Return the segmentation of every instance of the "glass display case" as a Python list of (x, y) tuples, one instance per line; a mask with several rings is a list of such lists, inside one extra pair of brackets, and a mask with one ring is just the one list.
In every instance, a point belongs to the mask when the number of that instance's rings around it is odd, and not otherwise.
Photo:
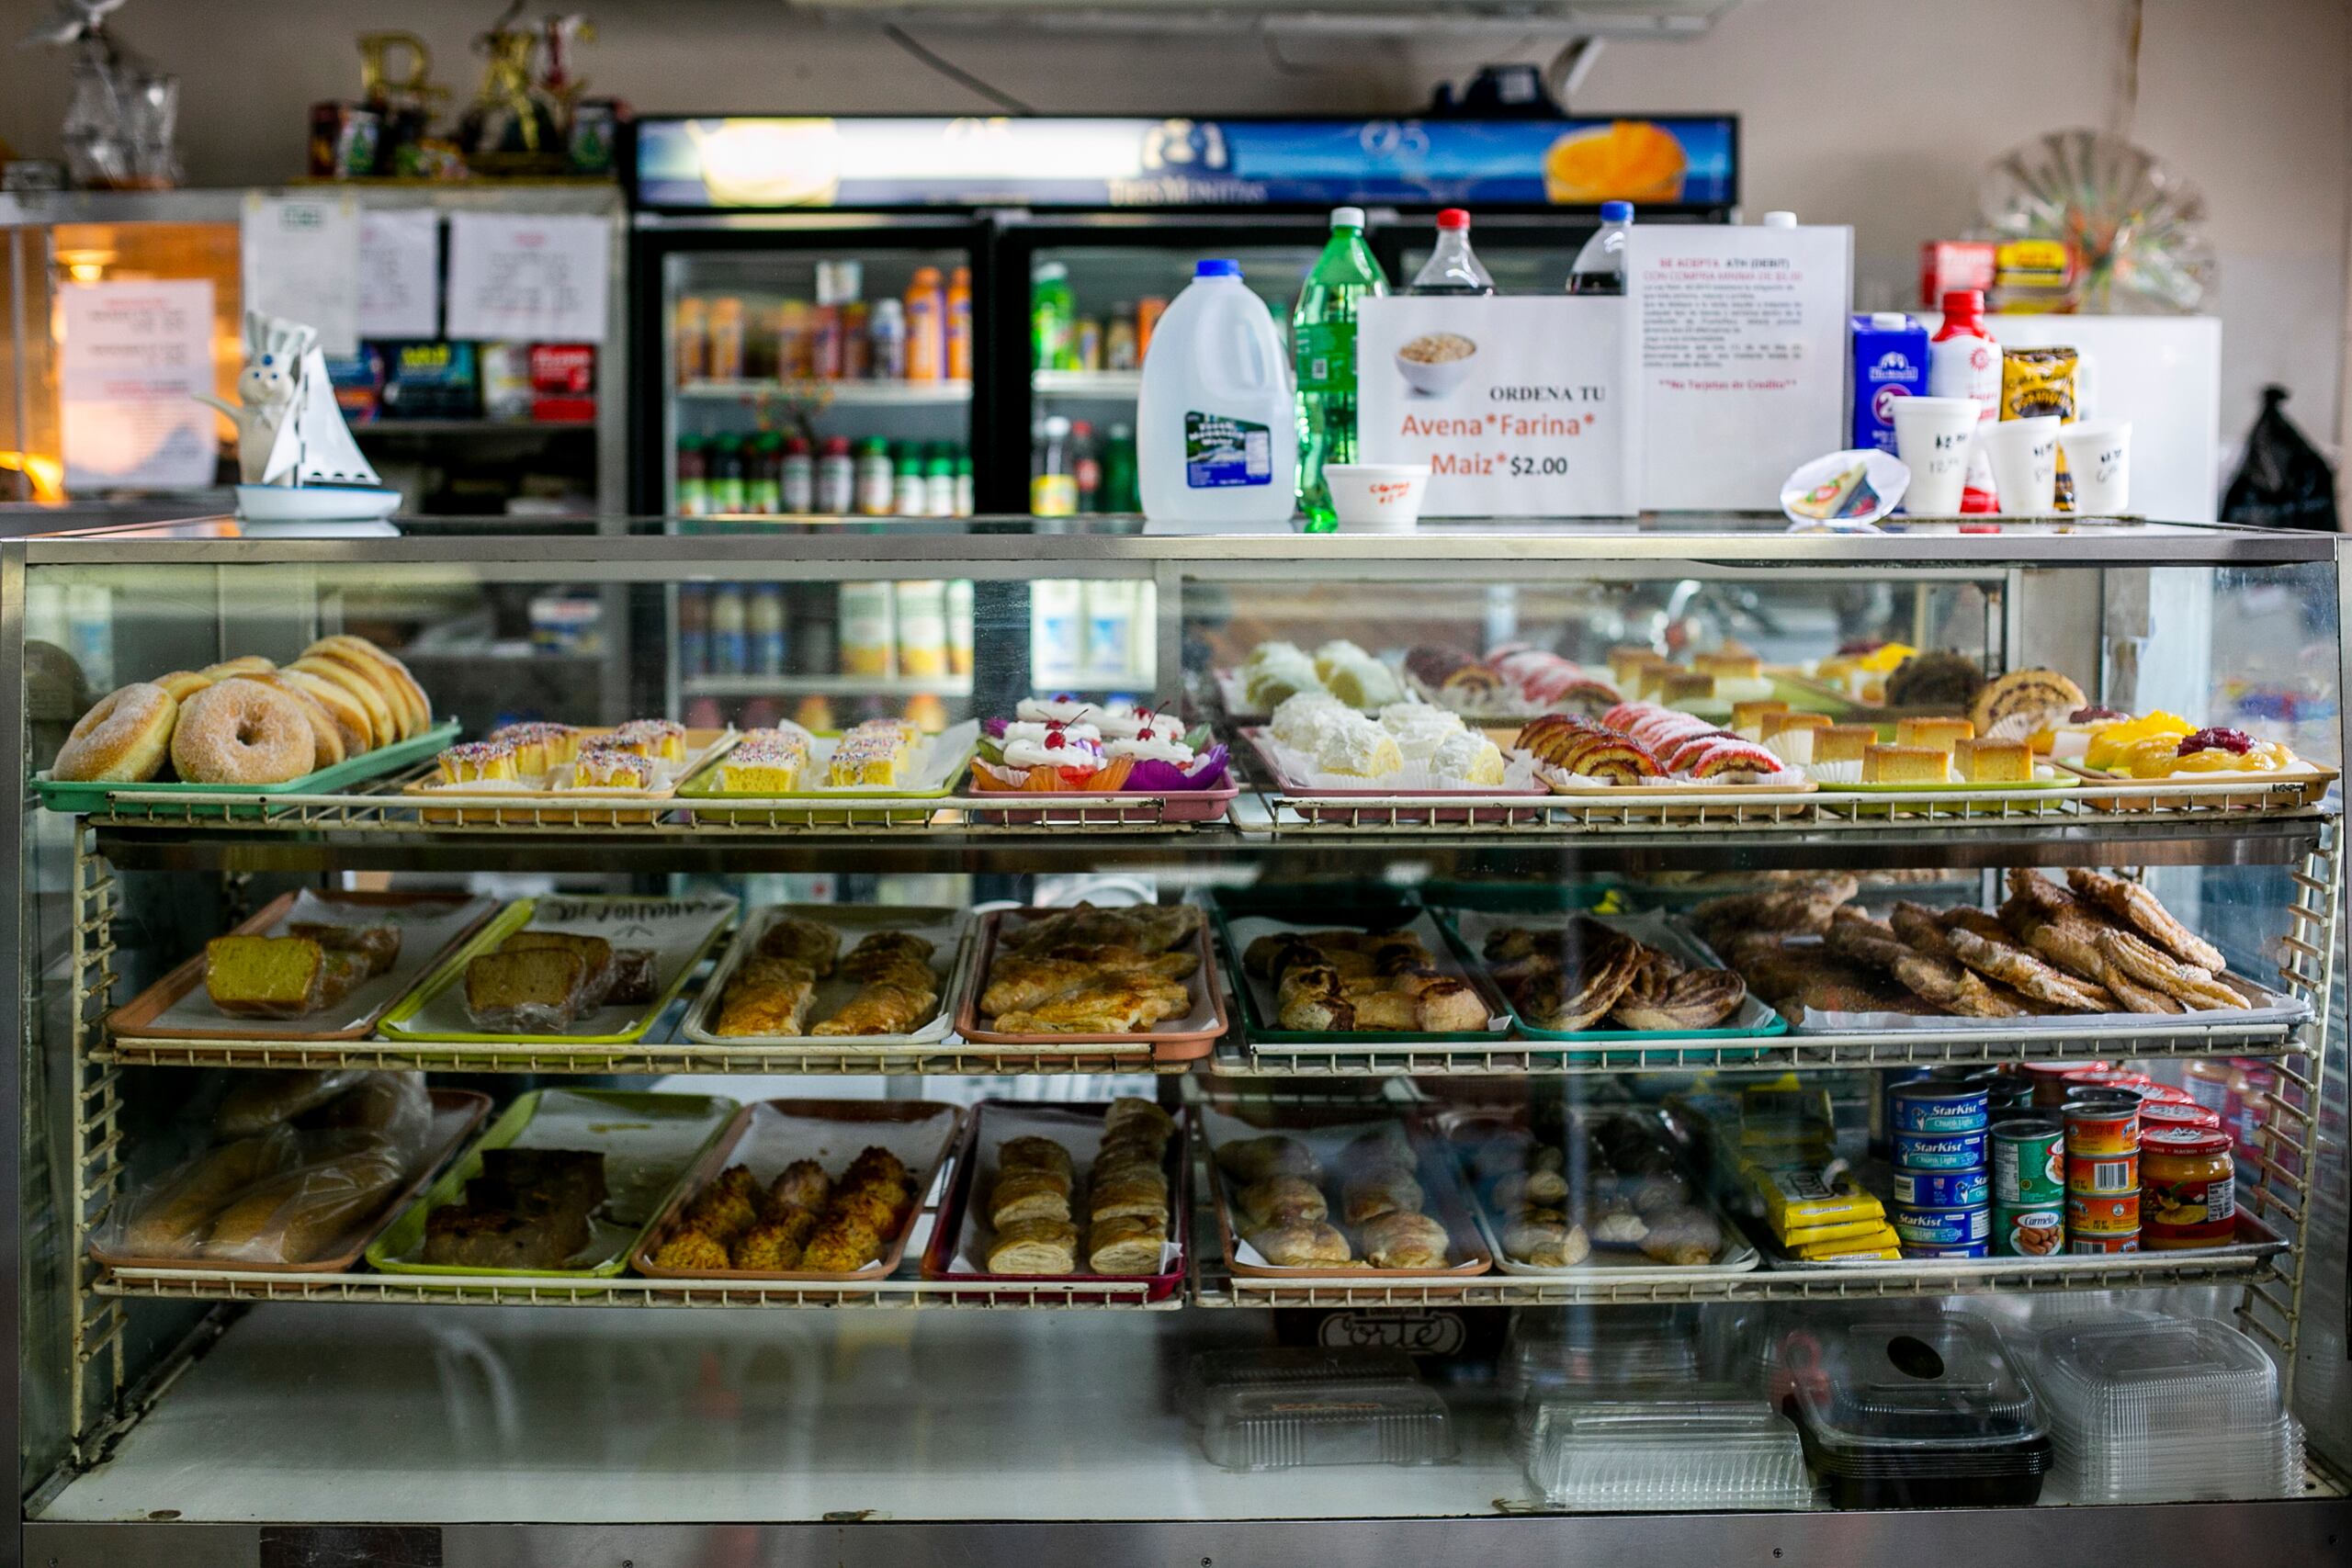
[[(404, 525), (395, 538), (249, 538), (210, 521), (0, 542), (16, 857), (11, 1289), (24, 1559), (50, 1562), (927, 1561), (963, 1557), (1534, 1561), (1580, 1551), (1815, 1560), (2101, 1551), (2148, 1565), (2334, 1562), (2346, 1533), (2346, 1102), (2341, 1014), (2342, 563), (2330, 538), (2120, 522), (1811, 536), (1742, 519), (1430, 527), (1405, 536), (1161, 536), (1101, 521), (988, 517), (823, 524)], [(893, 655), (962, 686), (864, 690), (808, 731), (681, 670), (681, 594), (807, 604), (888, 589)], [(1040, 683), (1030, 592), (1044, 580), (1139, 611), (1145, 633), (1117, 684)], [(561, 604), (561, 657), (434, 658), (459, 629)]]

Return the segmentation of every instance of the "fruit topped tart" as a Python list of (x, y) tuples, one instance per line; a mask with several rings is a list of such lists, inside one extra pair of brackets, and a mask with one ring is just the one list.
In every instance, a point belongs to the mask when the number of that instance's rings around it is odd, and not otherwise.
[(2178, 716), (2159, 710), (2142, 716), (2120, 715), (2089, 727), (2078, 761), (2086, 771), (2142, 779), (2216, 774), (2279, 773), (2311, 766), (2283, 743), (2259, 739), (2238, 728), (2224, 727), (2196, 728)]
[(1162, 793), (1212, 789), (1225, 782), (1228, 760), (1226, 747), (1211, 741), (1206, 727), (1188, 728), (1175, 715), (1123, 702), (1089, 704), (1067, 695), (1021, 700), (1012, 718), (992, 718), (984, 727), (972, 774), (974, 788), (984, 791)]

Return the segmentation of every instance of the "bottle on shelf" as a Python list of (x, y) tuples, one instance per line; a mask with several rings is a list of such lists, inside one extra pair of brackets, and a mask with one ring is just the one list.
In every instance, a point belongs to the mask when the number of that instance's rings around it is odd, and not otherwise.
[(740, 438), (732, 435), (721, 435), (714, 438), (710, 447), (708, 465), (711, 511), (719, 514), (738, 514), (744, 512), (746, 500), (742, 446)]
[(1329, 239), (1304, 282), (1291, 319), (1296, 383), (1297, 491), (1310, 531), (1322, 531), (1337, 525), (1323, 472), (1326, 463), (1353, 463), (1357, 453), (1356, 314), (1360, 299), (1386, 295), (1388, 283), (1364, 236), (1365, 214), (1360, 207), (1341, 207), (1331, 211)]
[(1135, 317), (1135, 306), (1130, 302), (1122, 301), (1114, 304), (1105, 330), (1104, 347), (1104, 369), (1112, 371), (1133, 371), (1139, 367), (1140, 359)]
[(843, 378), (845, 355), (841, 311), (837, 305), (820, 303), (811, 309), (809, 326), (811, 372), (813, 378), (831, 381)]
[(894, 644), (892, 584), (886, 581), (843, 582), (839, 592), (840, 617), (838, 657), (842, 674), (886, 677), (892, 673)]
[(779, 302), (775, 311), (776, 337), (775, 374), (777, 378), (789, 381), (808, 379), (812, 373), (812, 355), (810, 308), (807, 300), (786, 299)]
[(1622, 200), (1606, 200), (1600, 205), (1601, 226), (1584, 244), (1572, 265), (1566, 290), (1576, 295), (1622, 295), (1624, 291), (1624, 252), (1629, 230), (1635, 218), (1633, 203)]
[(1076, 367), (1073, 343), (1075, 308), (1067, 265), (1056, 261), (1040, 264), (1033, 272), (1032, 315), (1034, 368), (1040, 370), (1067, 370)]
[(675, 462), (675, 503), (678, 513), (684, 516), (708, 515), (712, 509), (707, 469), (707, 445), (702, 437), (687, 434), (677, 441)]
[(886, 516), (891, 513), (896, 498), (896, 471), (892, 462), (888, 441), (880, 437), (869, 437), (859, 445), (856, 471), (856, 512), (864, 515)]
[(869, 333), (871, 378), (879, 380), (899, 380), (906, 378), (908, 330), (904, 304), (896, 298), (885, 298), (873, 302)]
[(764, 676), (782, 676), (786, 669), (787, 654), (786, 611), (782, 584), (763, 581), (753, 588), (747, 609), (748, 666), (750, 672)]
[(709, 607), (710, 666), (713, 674), (739, 676), (750, 672), (748, 606), (741, 583), (723, 583), (713, 592)]
[(1045, 518), (1073, 515), (1078, 508), (1078, 489), (1070, 454), (1071, 422), (1065, 416), (1051, 415), (1040, 421), (1035, 443), (1031, 502), (1032, 513)]
[(955, 476), (956, 494), (955, 515), (969, 517), (976, 513), (976, 495), (973, 460), (968, 450), (959, 449), (956, 455)]
[(1085, 421), (1073, 421), (1070, 429), (1070, 463), (1074, 484), (1076, 510), (1080, 513), (1101, 512), (1102, 464), (1091, 424)]
[(1297, 449), (1292, 375), (1284, 335), (1265, 303), (1245, 287), (1238, 263), (1226, 258), (1199, 261), (1193, 279), (1156, 327), (1145, 360), (1137, 413), (1139, 479), (1144, 514), (1155, 522), (1276, 523), (1288, 521), (1295, 506)]
[(708, 378), (710, 348), (707, 302), (699, 297), (688, 296), (677, 299), (673, 315), (673, 351), (676, 384), (684, 387)]
[(1159, 297), (1148, 297), (1139, 300), (1136, 306), (1135, 323), (1136, 335), (1136, 367), (1141, 369), (1160, 319), (1169, 308), (1169, 300)]
[(772, 380), (779, 377), (778, 361), (783, 328), (783, 303), (775, 300), (754, 300), (746, 305), (743, 369), (746, 379)]
[(739, 380), (744, 376), (744, 303), (740, 298), (729, 296), (711, 300), (709, 308), (709, 377), (721, 381)]
[(945, 335), (944, 366), (948, 380), (969, 382), (972, 376), (972, 324), (970, 268), (959, 265), (951, 271), (945, 295)]
[(974, 585), (970, 580), (951, 580), (946, 586), (945, 605), (948, 670), (950, 675), (968, 679), (973, 671), (973, 620)]
[(938, 443), (932, 446), (923, 467), (923, 498), (922, 513), (933, 517), (952, 517), (956, 514), (956, 457), (953, 444)]
[(1048, 691), (1073, 688), (1081, 681), (1083, 641), (1080, 581), (1050, 579), (1035, 581), (1032, 586), (1032, 680), (1035, 689)]
[(856, 465), (849, 440), (842, 436), (827, 437), (814, 466), (814, 512), (827, 515), (848, 515), (856, 510)]
[(781, 512), (789, 514), (806, 514), (817, 510), (815, 496), (815, 465), (808, 441), (797, 434), (784, 439), (779, 462), (778, 506)]
[(1110, 425), (1102, 454), (1102, 508), (1106, 513), (1133, 513), (1141, 510), (1136, 470), (1136, 450), (1133, 427), (1122, 422)]
[(711, 672), (711, 650), (709, 591), (701, 584), (682, 584), (678, 591), (679, 675), (689, 681)]
[(1935, 398), (1971, 398), (1978, 402), (1979, 434), (1968, 459), (1960, 510), (1964, 513), (1990, 513), (1996, 510), (1994, 479), (1983, 431), (1997, 420), (2003, 376), (2003, 352), (1983, 324), (1984, 295), (1979, 289), (1948, 290), (1942, 297), (1943, 323), (1930, 340), (1928, 394)]
[(1108, 688), (1127, 683), (1133, 670), (1137, 583), (1113, 580), (1086, 580), (1080, 591), (1082, 613), (1081, 680), (1089, 686)]
[(1479, 296), (1495, 294), (1493, 280), (1473, 253), (1469, 240), (1470, 214), (1462, 209), (1446, 209), (1435, 215), (1436, 241), (1431, 255), (1417, 274), (1408, 292), (1415, 295)]
[(905, 298), (906, 349), (905, 379), (913, 382), (937, 382), (945, 377), (945, 303), (940, 270), (934, 266), (916, 267)]
[(842, 378), (851, 380), (865, 380), (873, 376), (873, 347), (871, 338), (871, 307), (865, 301), (852, 299), (840, 306), (842, 346)]
[(893, 594), (899, 672), (904, 678), (943, 679), (949, 670), (944, 580), (920, 580), (897, 582)]
[(746, 463), (746, 512), (773, 516), (783, 510), (781, 493), (782, 438), (775, 432), (764, 432), (751, 443)]
[(899, 444), (895, 453), (893, 510), (897, 515), (910, 517), (926, 515), (928, 509), (928, 496), (921, 444), (910, 441)]
[(1105, 368), (1104, 356), (1104, 331), (1102, 322), (1098, 317), (1085, 316), (1077, 318), (1073, 325), (1072, 348), (1073, 367), (1082, 372), (1099, 372)]

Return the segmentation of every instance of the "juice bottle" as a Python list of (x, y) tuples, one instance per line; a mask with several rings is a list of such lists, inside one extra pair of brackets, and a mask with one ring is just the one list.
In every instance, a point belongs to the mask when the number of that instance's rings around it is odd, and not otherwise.
[(1140, 365), (1140, 355), (1137, 342), (1134, 306), (1127, 302), (1114, 303), (1105, 330), (1104, 347), (1104, 368), (1114, 371), (1133, 371)]
[(1069, 516), (1078, 511), (1078, 491), (1070, 450), (1071, 422), (1065, 416), (1052, 415), (1041, 422), (1034, 450), (1031, 505), (1033, 514), (1043, 517)]
[(1352, 464), (1357, 455), (1356, 317), (1360, 299), (1386, 295), (1387, 282), (1363, 235), (1365, 215), (1361, 208), (1341, 207), (1330, 213), (1330, 238), (1305, 280), (1291, 318), (1296, 382), (1297, 486), (1299, 502), (1314, 532), (1337, 525), (1322, 470), (1327, 463)]
[(676, 381), (682, 385), (701, 381), (709, 376), (709, 346), (707, 305), (702, 298), (690, 296), (680, 299), (675, 305), (673, 318), (673, 350)]
[(749, 649), (749, 673), (780, 677), (785, 671), (786, 658), (786, 615), (782, 584), (769, 582), (754, 586), (748, 607), (747, 625)]
[(710, 605), (711, 671), (714, 674), (739, 675), (750, 672), (748, 633), (748, 608), (741, 584), (728, 583), (720, 585), (712, 595)]
[(855, 510), (856, 488), (855, 460), (848, 438), (836, 435), (826, 440), (814, 466), (814, 511), (821, 515), (848, 515)]
[(906, 312), (901, 301), (894, 298), (886, 298), (874, 303), (870, 316), (869, 343), (869, 373), (875, 379), (896, 380), (906, 378), (908, 359), (908, 334)]
[(1153, 522), (1272, 523), (1288, 521), (1295, 507), (1298, 448), (1292, 375), (1284, 335), (1263, 301), (1245, 287), (1238, 263), (1226, 258), (1198, 262), (1193, 280), (1157, 323), (1145, 360), (1137, 413), (1139, 477), (1144, 513)]
[(1136, 337), (1136, 367), (1140, 368), (1160, 319), (1169, 307), (1169, 301), (1164, 298), (1148, 297), (1138, 301), (1136, 307), (1135, 322)]
[(865, 515), (886, 516), (891, 513), (896, 495), (896, 473), (886, 439), (873, 436), (860, 445), (856, 463), (856, 512)]
[(746, 492), (743, 453), (740, 439), (729, 434), (713, 438), (709, 451), (710, 509), (714, 513), (726, 514), (741, 513), (746, 510)]
[(842, 379), (865, 380), (873, 375), (870, 308), (864, 300), (850, 300), (840, 306), (842, 341)]
[(972, 375), (972, 333), (970, 269), (959, 265), (951, 272), (945, 296), (945, 375), (949, 380), (968, 381)]
[(680, 437), (676, 450), (675, 504), (680, 516), (707, 516), (711, 510), (705, 445), (701, 437), (690, 434)]
[(920, 444), (910, 441), (899, 444), (895, 454), (893, 512), (896, 515), (912, 517), (927, 514), (928, 494)]
[(815, 511), (815, 465), (808, 442), (797, 434), (785, 439), (779, 465), (779, 508), (784, 513), (804, 514)]
[(955, 516), (970, 516), (976, 513), (976, 495), (973, 463), (969, 451), (959, 447), (956, 454), (955, 472), (956, 496)]
[(1070, 459), (1076, 494), (1076, 510), (1081, 513), (1101, 511), (1102, 466), (1091, 423), (1076, 420), (1071, 425)]
[(1075, 367), (1072, 337), (1074, 330), (1074, 302), (1065, 264), (1049, 262), (1037, 265), (1032, 278), (1033, 368), (1039, 370), (1064, 370)]
[(940, 443), (932, 447), (924, 464), (924, 514), (934, 517), (951, 517), (956, 514), (956, 500), (954, 453), (949, 444)]
[(737, 380), (744, 377), (744, 305), (739, 297), (723, 297), (712, 301), (709, 308), (708, 373), (713, 380)]
[(754, 513), (772, 515), (781, 512), (781, 483), (782, 441), (778, 434), (768, 431), (749, 444), (745, 465), (745, 510)]
[(811, 310), (809, 333), (812, 377), (821, 380), (837, 380), (843, 378), (845, 355), (840, 307), (821, 303)]
[(1997, 421), (2003, 374), (2003, 353), (1984, 327), (1982, 290), (1947, 290), (1942, 300), (1944, 322), (1930, 340), (1928, 392), (1930, 397), (1970, 398), (1978, 401), (1979, 437), (1970, 454), (1960, 508), (1962, 513), (1992, 513), (1997, 507), (1988, 453), (1982, 437), (1984, 427)]
[(940, 270), (932, 266), (917, 267), (905, 297), (907, 345), (905, 378), (910, 381), (936, 381), (944, 378), (945, 359), (944, 305)]

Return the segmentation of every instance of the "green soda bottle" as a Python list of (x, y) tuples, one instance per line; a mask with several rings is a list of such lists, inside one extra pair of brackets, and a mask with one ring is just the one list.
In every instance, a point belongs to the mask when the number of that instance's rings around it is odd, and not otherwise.
[(1336, 521), (1323, 471), (1326, 464), (1355, 462), (1358, 449), (1357, 413), (1356, 313), (1359, 299), (1388, 293), (1388, 285), (1364, 236), (1365, 215), (1361, 208), (1342, 207), (1331, 211), (1329, 240), (1306, 279), (1292, 316), (1296, 383), (1296, 423), (1299, 446), (1298, 498), (1308, 533), (1334, 531)]

